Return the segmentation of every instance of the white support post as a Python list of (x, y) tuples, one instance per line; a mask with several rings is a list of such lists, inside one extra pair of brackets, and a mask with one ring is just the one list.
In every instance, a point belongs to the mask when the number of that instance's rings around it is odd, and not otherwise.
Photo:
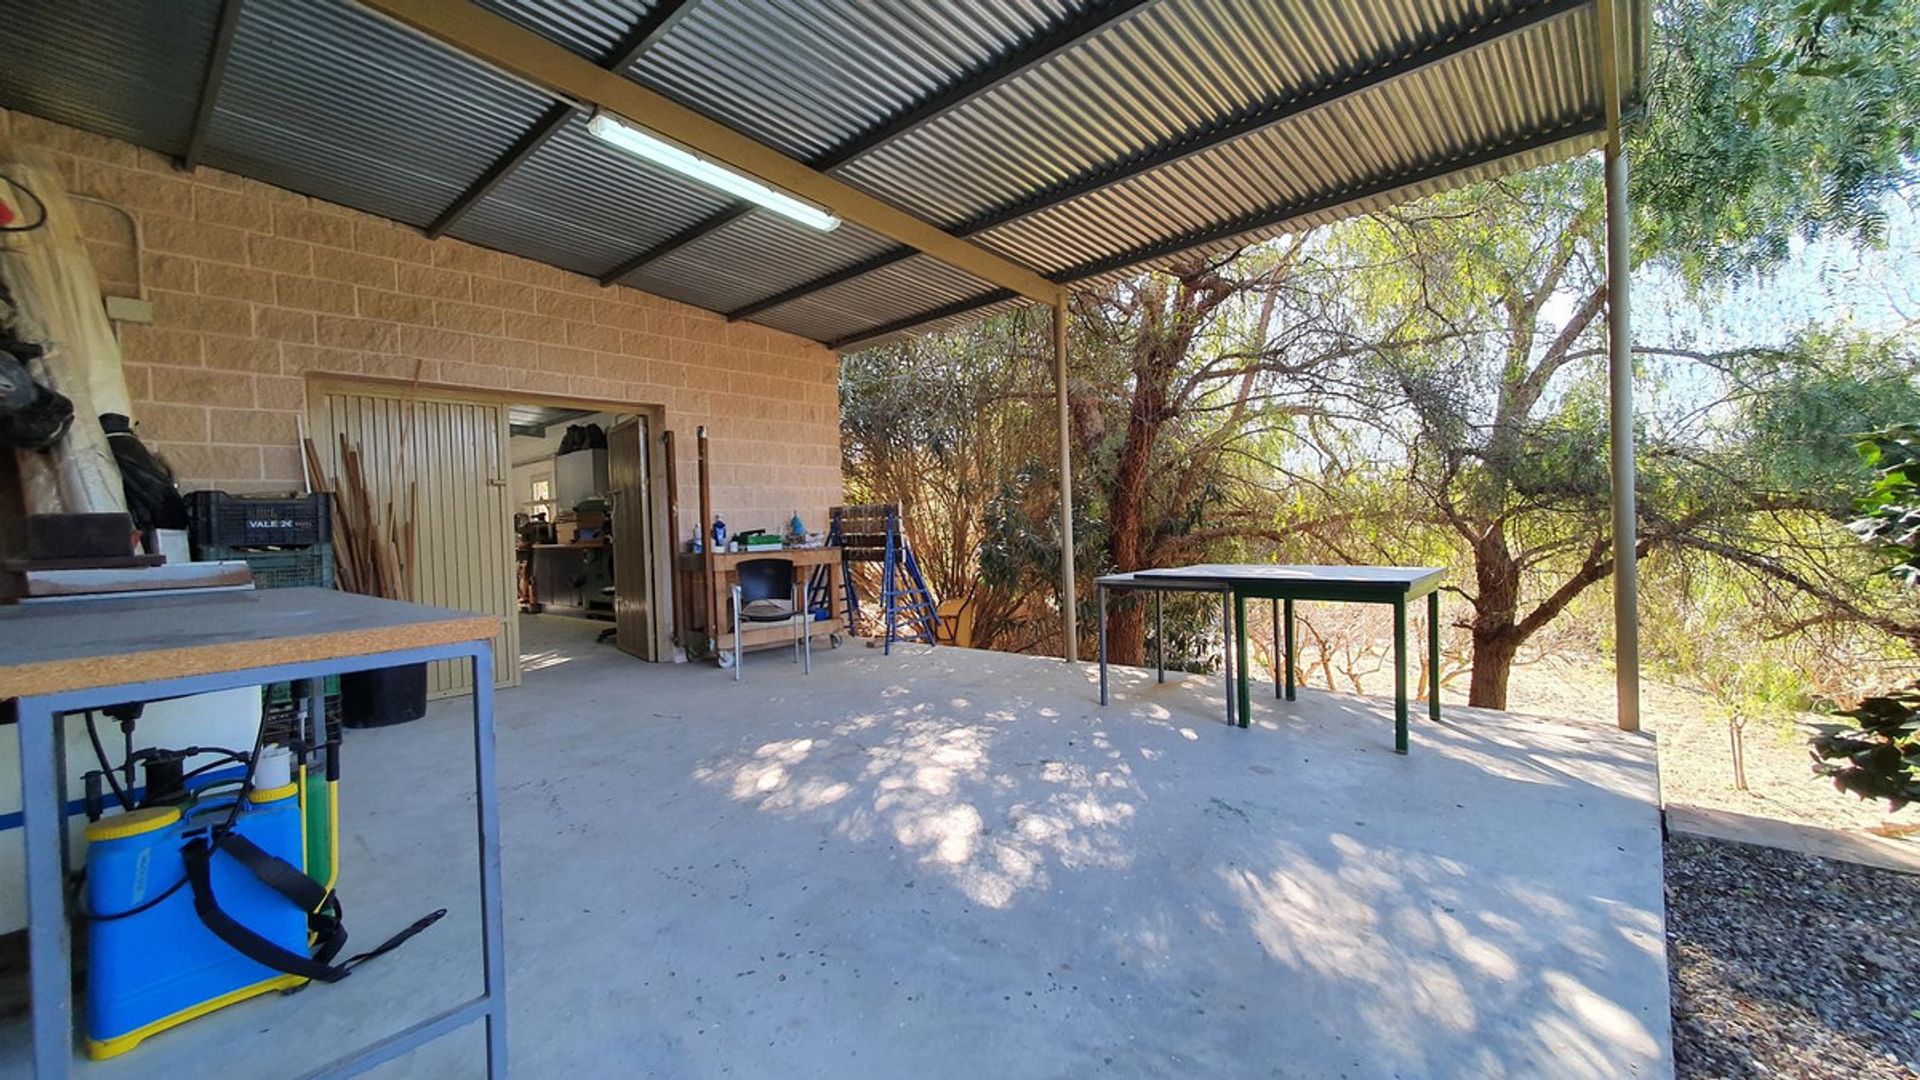
[(1635, 470), (1633, 378), (1630, 325), (1630, 275), (1628, 167), (1621, 135), (1619, 24), (1614, 0), (1597, 0), (1596, 9), (1602, 94), (1606, 103), (1607, 133), (1604, 155), (1605, 173), (1609, 367), (1609, 418), (1614, 576), (1617, 724), (1624, 731), (1638, 731), (1640, 726), (1640, 665), (1637, 611), (1637, 528)]
[(1056, 300), (1053, 315), (1053, 347), (1054, 351), (1060, 464), (1060, 502), (1062, 557), (1061, 561), (1063, 632), (1063, 658), (1070, 663), (1077, 661), (1077, 602), (1074, 551), (1074, 520), (1071, 502), (1072, 483), (1070, 413), (1068, 392), (1067, 303), (1068, 293), (1063, 289)]

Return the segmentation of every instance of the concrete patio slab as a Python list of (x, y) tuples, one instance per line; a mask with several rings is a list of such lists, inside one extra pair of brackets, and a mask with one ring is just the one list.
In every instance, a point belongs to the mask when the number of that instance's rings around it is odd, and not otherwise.
[[(595, 627), (531, 622), (526, 686), (499, 695), (512, 1069), (518, 1077), (1090, 1077), (1668, 1077), (1671, 1072), (1657, 789), (1652, 741), (1614, 731), (1458, 708), (1440, 725), (1416, 720), (1410, 756), (1391, 753), (1391, 702), (1305, 691), (1297, 703), (1258, 701), (1252, 731), (1225, 728), (1218, 680), (1118, 671), (1114, 706), (1097, 706), (1091, 666), (950, 648), (817, 652), (811, 678), (778, 651), (748, 655), (742, 684), (707, 666), (647, 666), (589, 641)], [(367, 946), (434, 906), (456, 909), (443, 923), (340, 984), (233, 1006), (78, 1075), (284, 1076), (456, 1001), (477, 989), (468, 798), (472, 759), (457, 702), (410, 726), (349, 733), (342, 892), (357, 945)], [(379, 1076), (475, 1076), (480, 1040), (470, 1035), (387, 1066)], [(25, 1029), (17, 1020), (0, 1032), (0, 1060), (22, 1067)]]

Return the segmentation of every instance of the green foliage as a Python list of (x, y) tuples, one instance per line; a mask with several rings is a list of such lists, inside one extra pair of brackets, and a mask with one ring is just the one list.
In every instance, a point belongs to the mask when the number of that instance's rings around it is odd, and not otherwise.
[[(1833, 778), (1837, 787), (1865, 798), (1886, 798), (1894, 811), (1920, 798), (1920, 683), (1911, 688), (1868, 698), (1841, 714), (1852, 719), (1857, 727), (1820, 734), (1812, 742), (1817, 771)], [(1891, 553), (1899, 560), (1889, 571), (1911, 589), (1920, 586), (1920, 424), (1899, 424), (1859, 438), (1860, 457), (1874, 472), (1873, 484), (1858, 502), (1862, 516), (1851, 525), (1855, 534), (1873, 549)]]
[(1733, 360), (1732, 376), (1750, 390), (1739, 401), (1737, 435), (1741, 456), (1751, 469), (1753, 487), (1762, 491), (1800, 493), (1815, 496), (1817, 507), (1837, 516), (1851, 511), (1865, 470), (1852, 433), (1879, 429), (1920, 413), (1920, 384), (1913, 376), (1920, 362), (1901, 341), (1817, 329), (1801, 334), (1786, 350), (1761, 352)]
[(1896, 560), (1887, 572), (1910, 587), (1920, 587), (1920, 424), (1899, 424), (1862, 437), (1858, 444), (1863, 461), (1875, 471), (1872, 486), (1858, 504), (1862, 515), (1849, 526), (1856, 536), (1874, 548), (1892, 554)]
[(1856, 708), (1842, 712), (1858, 726), (1822, 733), (1813, 740), (1816, 771), (1833, 778), (1836, 787), (1865, 799), (1886, 799), (1893, 811), (1920, 800), (1920, 686), (1890, 694), (1867, 698)]
[(1880, 200), (1914, 177), (1913, 157), (1920, 148), (1920, 7), (1909, 0), (1665, 0), (1657, 5), (1646, 117), (1630, 134), (1638, 257), (1676, 267), (1695, 285), (1775, 266), (1787, 257), (1794, 236), (1844, 235), (1865, 243), (1879, 242), (1884, 224)]
[(979, 508), (1004, 494), (1016, 475), (1037, 479), (1032, 498), (1052, 506), (1053, 478), (1043, 464), (1051, 444), (1051, 411), (1035, 407), (1049, 381), (1037, 359), (1045, 336), (1027, 312), (982, 321), (963, 330), (849, 355), (841, 363), (841, 415), (843, 471), (851, 500), (896, 503), (930, 585), (938, 598), (969, 600), (977, 646), (1023, 649), (1035, 636), (1023, 628), (1031, 614), (1028, 596), (1046, 594), (1047, 582), (1020, 574), (980, 576), (979, 566), (1004, 564), (1006, 537), (985, 531)]

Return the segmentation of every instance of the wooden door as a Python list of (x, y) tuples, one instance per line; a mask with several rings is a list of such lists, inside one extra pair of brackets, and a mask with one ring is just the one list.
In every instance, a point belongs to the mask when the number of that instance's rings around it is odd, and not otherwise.
[(608, 463), (613, 533), (614, 607), (618, 647), (627, 653), (648, 661), (659, 659), (657, 644), (660, 603), (653, 556), (655, 526), (648, 450), (650, 425), (644, 415), (620, 419), (608, 434)]
[[(332, 476), (339, 476), (340, 435), (357, 448), (370, 496), (383, 507), (389, 499), (412, 500), (415, 541), (412, 599), (422, 603), (493, 615), (501, 621), (493, 643), (496, 688), (520, 684), (506, 411), (498, 404), (473, 401), (411, 399), (370, 389), (366, 391), (331, 391), (313, 398), (312, 420), (316, 445)], [(465, 660), (430, 664), (428, 693), (437, 698), (471, 691), (471, 670)]]

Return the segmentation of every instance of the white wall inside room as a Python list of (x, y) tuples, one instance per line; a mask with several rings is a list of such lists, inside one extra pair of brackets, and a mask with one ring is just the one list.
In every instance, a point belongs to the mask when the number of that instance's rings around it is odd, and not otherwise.
[(601, 412), (549, 427), (543, 436), (514, 435), (510, 438), (509, 451), (511, 492), (516, 512), (533, 512), (537, 506), (547, 506), (550, 521), (561, 508), (550, 503), (543, 504), (535, 496), (534, 484), (544, 481), (551, 485), (553, 474), (552, 460), (570, 425), (596, 423), (604, 430), (609, 430), (617, 417), (615, 413)]
[[(134, 748), (215, 746), (250, 752), (260, 723), (262, 693), (260, 687), (246, 687), (149, 703), (134, 728)], [(12, 736), (0, 738), (0, 934), (16, 931), (26, 927), (23, 836), (18, 816), (22, 807), (18, 743)], [(85, 796), (81, 775), (98, 768), (82, 715), (72, 715), (64, 723), (64, 742), (69, 803)], [(110, 764), (119, 765), (125, 757), (119, 724), (97, 716), (96, 724)], [(70, 821), (69, 842), (73, 867), (83, 866), (85, 817), (78, 813)], [(190, 768), (212, 759), (196, 758), (189, 762)], [(112, 807), (111, 792), (104, 799)]]

